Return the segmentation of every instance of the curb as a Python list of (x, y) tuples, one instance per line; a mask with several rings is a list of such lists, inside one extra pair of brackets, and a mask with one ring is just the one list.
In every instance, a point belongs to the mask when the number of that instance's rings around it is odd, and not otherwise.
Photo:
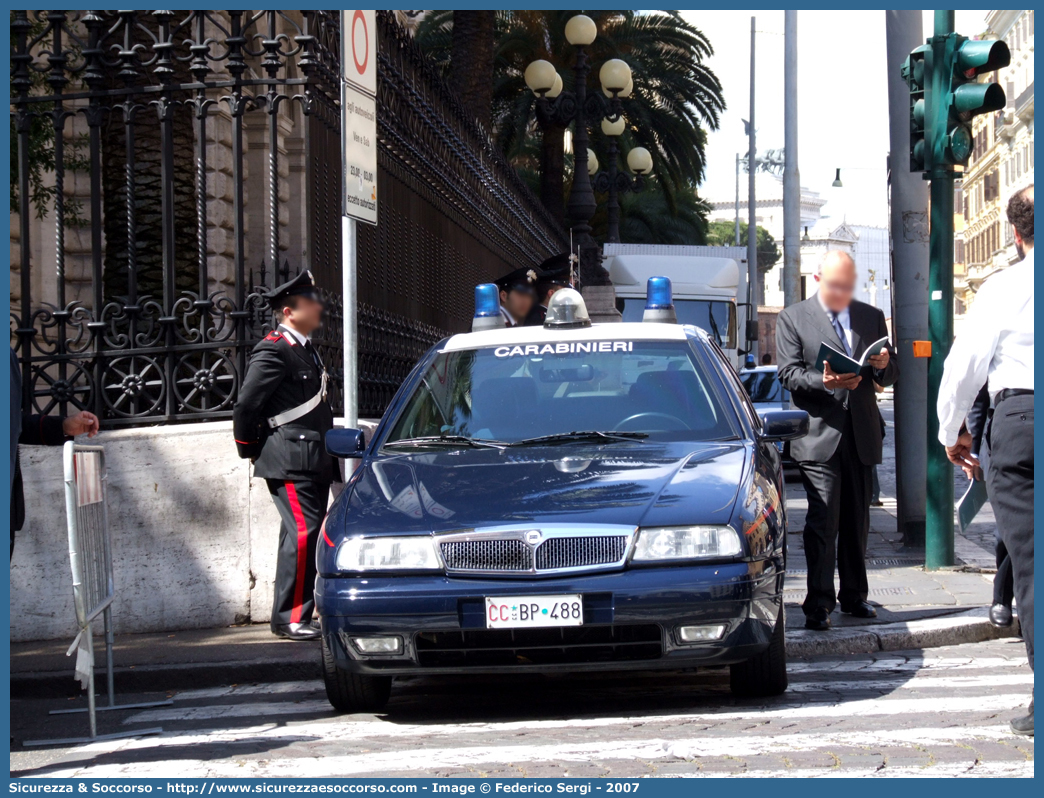
[(997, 628), (989, 622), (986, 608), (977, 608), (957, 614), (914, 621), (882, 624), (857, 628), (840, 628), (825, 632), (800, 629), (787, 630), (786, 650), (788, 658), (806, 658), (828, 655), (835, 656), (940, 647), (1018, 636), (1020, 627), (1016, 624), (1008, 628)]
[[(788, 658), (799, 659), (821, 656), (840, 656), (956, 645), (1017, 636), (1018, 625), (1006, 629), (994, 627), (988, 620), (986, 608), (977, 608), (957, 614), (926, 619), (853, 628), (836, 628), (826, 633), (800, 629), (787, 629), (786, 651)], [(314, 659), (302, 660), (300, 656), (223, 662), (203, 662), (117, 667), (114, 672), (114, 679), (120, 693), (153, 692), (253, 682), (320, 679), (322, 675), (317, 645)], [(12, 673), (10, 684), (11, 698), (53, 698), (80, 695), (79, 684), (70, 671)], [(100, 684), (104, 684), (104, 668), (95, 672)]]

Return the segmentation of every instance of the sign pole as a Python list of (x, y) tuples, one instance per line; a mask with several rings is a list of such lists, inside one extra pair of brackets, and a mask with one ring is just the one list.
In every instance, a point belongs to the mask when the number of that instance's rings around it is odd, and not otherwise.
[(341, 223), (343, 322), (344, 415), (346, 426), (350, 429), (358, 428), (358, 408), (357, 313), (357, 267), (358, 233), (356, 220), (347, 216), (342, 216)]
[(359, 428), (358, 383), (358, 283), (357, 276), (359, 221), (377, 225), (377, 146), (376, 129), (377, 47), (375, 10), (341, 10), (341, 110), (342, 191), (341, 248), (343, 323), (344, 420), (347, 428)]

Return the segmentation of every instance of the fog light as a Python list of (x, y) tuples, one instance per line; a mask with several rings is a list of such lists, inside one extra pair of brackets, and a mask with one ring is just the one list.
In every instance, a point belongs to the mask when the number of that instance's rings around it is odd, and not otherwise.
[(359, 652), (366, 654), (400, 654), (402, 651), (402, 638), (398, 636), (376, 636), (374, 637), (351, 637), (352, 642)]
[(682, 643), (696, 643), (717, 640), (722, 638), (726, 630), (725, 624), (717, 624), (715, 625), (683, 626), (677, 628), (679, 641)]

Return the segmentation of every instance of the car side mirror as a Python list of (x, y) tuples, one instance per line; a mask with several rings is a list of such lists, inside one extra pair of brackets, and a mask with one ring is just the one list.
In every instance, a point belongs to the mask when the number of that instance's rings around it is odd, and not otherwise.
[(807, 412), (802, 410), (779, 410), (762, 413), (762, 424), (761, 439), (768, 441), (786, 441), (800, 438), (808, 434), (809, 428), (809, 416)]
[(334, 428), (327, 431), (325, 442), (327, 452), (333, 456), (344, 458), (357, 458), (365, 451), (366, 445), (364, 432), (357, 429)]

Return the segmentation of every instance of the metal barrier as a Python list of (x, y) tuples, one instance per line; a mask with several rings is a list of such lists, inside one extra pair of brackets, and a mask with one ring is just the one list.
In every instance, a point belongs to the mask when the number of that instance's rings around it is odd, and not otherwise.
[[(170, 705), (172, 700), (115, 705), (112, 606), (115, 594), (112, 565), (112, 554), (106, 500), (107, 472), (103, 447), (83, 445), (70, 441), (64, 445), (63, 458), (69, 549), (75, 610), (79, 632), (67, 652), (67, 656), (77, 653), (75, 673), (87, 690), (88, 708), (52, 710), (51, 715), (88, 712), (90, 737), (24, 741), (25, 746), (81, 743), (104, 739), (114, 739), (161, 733), (160, 727), (101, 735), (97, 734), (96, 711), (119, 710)], [(106, 656), (108, 706), (97, 707), (95, 696), (95, 662), (92, 624), (100, 615), (103, 619)]]

